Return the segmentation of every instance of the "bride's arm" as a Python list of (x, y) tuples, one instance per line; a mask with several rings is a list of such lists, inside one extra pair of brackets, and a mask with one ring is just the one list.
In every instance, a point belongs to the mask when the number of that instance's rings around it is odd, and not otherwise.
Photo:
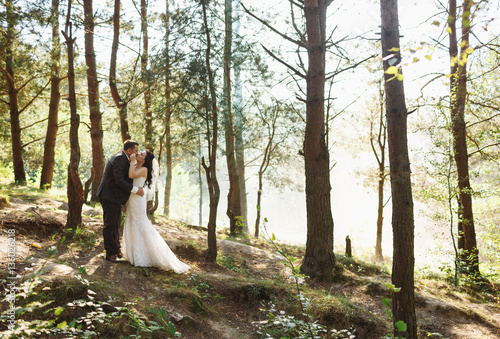
[(129, 178), (134, 179), (141, 177), (146, 177), (147, 175), (147, 168), (143, 167), (137, 170), (135, 167), (136, 166), (130, 166), (129, 173)]
[[(128, 174), (130, 179), (135, 179), (141, 177), (146, 177), (147, 175), (147, 168), (143, 167), (142, 167), (138, 170), (137, 171), (136, 167), (131, 164), (129, 169), (129, 173)], [(131, 155), (131, 160), (135, 160), (135, 155)]]

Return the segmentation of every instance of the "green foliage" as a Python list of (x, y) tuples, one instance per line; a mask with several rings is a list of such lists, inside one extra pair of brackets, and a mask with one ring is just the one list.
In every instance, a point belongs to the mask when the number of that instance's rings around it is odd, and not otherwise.
[(233, 254), (225, 254), (217, 257), (217, 263), (222, 266), (227, 268), (235, 272), (242, 273), (247, 273), (248, 271), (248, 267), (247, 263), (246, 258), (241, 257), (232, 255)]
[[(267, 313), (267, 320), (259, 322), (254, 322), (258, 329), (257, 333), (261, 334), (261, 338), (324, 338), (327, 332), (327, 328), (313, 319), (311, 309), (312, 305), (311, 300), (304, 295), (304, 284), (307, 276), (300, 273), (299, 265), (296, 265), (297, 258), (290, 256), (287, 251), (286, 247), (278, 245), (274, 233), (269, 237), (266, 226), (267, 221), (266, 217), (263, 228), (266, 239), (275, 251), (277, 255), (283, 259), (282, 263), (288, 268), (291, 273), (290, 277), (294, 283), (294, 288), (296, 292), (295, 301), (299, 303), (300, 311), (300, 316), (287, 315), (284, 310), (277, 310), (274, 303), (270, 303), (270, 309), (262, 309), (260, 310)], [(334, 331), (334, 338), (354, 338), (355, 336), (349, 330)]]
[(171, 335), (175, 337), (181, 337), (181, 333), (176, 331), (176, 326), (169, 319), (169, 317), (165, 309), (162, 307), (158, 309), (154, 308), (149, 308), (148, 311), (153, 315), (154, 319), (154, 323), (157, 324), (158, 330), (159, 334), (163, 332), (168, 335)]
[(262, 311), (267, 312), (267, 320), (259, 322), (254, 322), (258, 329), (257, 332), (261, 338), (322, 338), (327, 332), (326, 326), (313, 322), (310, 318), (306, 316), (302, 319), (290, 315), (286, 315), (286, 311), (277, 311), (274, 304), (271, 303), (269, 309), (261, 309)]
[(216, 300), (223, 299), (213, 288), (209, 282), (205, 279), (196, 274), (191, 274), (187, 279), (187, 281), (191, 287), (192, 291), (197, 294), (200, 298), (194, 298), (195, 308), (199, 311), (204, 313), (208, 312), (207, 307), (202, 303), (205, 302), (211, 303), (213, 304)]
[(67, 229), (66, 232), (71, 239), (73, 240), (73, 244), (85, 250), (92, 249), (98, 238), (98, 236), (92, 231), (83, 227), (83, 226), (79, 225), (74, 229)]
[(9, 182), (13, 182), (14, 181), (13, 162), (5, 163), (1, 161), (0, 162), (0, 183), (5, 184)]
[[(382, 297), (386, 313), (391, 320), (394, 321), (394, 318), (391, 310), (392, 306), (391, 299), (386, 298)], [(405, 332), (407, 329), (407, 325), (404, 321), (400, 320), (395, 322), (394, 323), (394, 327), (397, 332)], [(394, 293), (397, 293), (401, 291), (401, 288), (396, 287), (395, 285), (390, 283), (386, 283), (387, 288)], [(386, 338), (402, 339), (404, 338), (395, 337), (394, 338), (392, 334), (387, 334)]]
[[(162, 334), (176, 338), (181, 336), (172, 322), (168, 318), (166, 312), (163, 308), (156, 310), (151, 308), (154, 320), (148, 318), (135, 312), (132, 307), (136, 302), (127, 302), (122, 306), (114, 306), (109, 302), (97, 301), (95, 297), (96, 293), (90, 289), (90, 282), (80, 277), (73, 288), (84, 289), (81, 298), (59, 305), (51, 306), (66, 298), (61, 295), (58, 299), (55, 294), (39, 293), (39, 290), (50, 291), (52, 287), (46, 286), (40, 278), (36, 277), (25, 281), (19, 286), (16, 295), (16, 304), (21, 306), (16, 307), (16, 327), (12, 330), (2, 332), (2, 337), (9, 338), (29, 337), (33, 335), (87, 338), (109, 334), (113, 336), (115, 324), (122, 321), (126, 324), (131, 323), (129, 331), (136, 334), (129, 337), (154, 338)], [(49, 294), (52, 298), (42, 302), (35, 299), (40, 298)], [(2, 315), (1, 322), (7, 322), (6, 311)], [(34, 301), (22, 303), (34, 299)]]

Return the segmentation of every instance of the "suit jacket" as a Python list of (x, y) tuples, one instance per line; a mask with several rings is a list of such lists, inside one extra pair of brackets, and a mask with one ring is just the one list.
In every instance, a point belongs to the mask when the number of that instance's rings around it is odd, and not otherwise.
[(127, 201), (131, 193), (133, 186), (133, 179), (130, 179), (128, 175), (130, 165), (129, 160), (124, 151), (122, 151), (112, 156), (106, 165), (102, 180), (99, 186), (97, 193), (101, 200), (106, 200), (123, 206)]

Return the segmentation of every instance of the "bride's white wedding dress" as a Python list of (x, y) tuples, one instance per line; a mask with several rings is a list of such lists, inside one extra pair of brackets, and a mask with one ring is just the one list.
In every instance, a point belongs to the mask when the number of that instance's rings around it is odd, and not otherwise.
[[(123, 238), (123, 250), (124, 258), (130, 262), (133, 266), (150, 267), (156, 267), (167, 270), (172, 270), (178, 273), (183, 273), (190, 269), (190, 266), (180, 261), (175, 255), (147, 217), (147, 210), (146, 195), (142, 197), (136, 194), (131, 194), (126, 206), (126, 217), (124, 225)], [(133, 185), (137, 187), (143, 187), (146, 178), (140, 177), (133, 180)]]

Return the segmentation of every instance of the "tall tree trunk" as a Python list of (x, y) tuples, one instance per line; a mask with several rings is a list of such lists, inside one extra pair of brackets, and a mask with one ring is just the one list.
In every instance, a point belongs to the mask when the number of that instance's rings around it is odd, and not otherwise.
[(60, 85), (61, 81), (60, 74), (60, 64), (61, 52), (59, 34), (59, 0), (52, 0), (51, 15), (52, 36), (51, 67), (51, 96), (49, 105), (48, 124), (45, 141), (43, 163), (40, 181), (40, 189), (49, 189), (52, 185), (53, 175), (55, 163), (55, 151), (56, 139), (58, 128), (58, 114), (60, 98)]
[(387, 126), (384, 121), (384, 94), (382, 88), (379, 91), (379, 113), (378, 130), (375, 135), (373, 131), (373, 122), (371, 122), (371, 130), (370, 143), (378, 164), (378, 199), (377, 222), (376, 247), (375, 250), (376, 259), (379, 261), (383, 261), (382, 246), (383, 216), (384, 204), (384, 190), (386, 175), (385, 170), (385, 166)]
[(238, 60), (233, 66), (234, 80), (234, 95), (233, 106), (235, 110), (234, 117), (235, 152), (236, 168), (239, 184), (240, 206), (243, 225), (243, 233), (249, 233), (248, 218), (247, 193), (246, 191), (245, 170), (244, 141), (243, 133), (244, 131), (243, 105), (241, 75), (241, 56), (239, 51), (241, 48), (241, 37), (239, 33), (240, 23), (240, 14), (241, 0), (235, 0), (235, 11), (237, 18), (234, 22), (234, 38), (236, 49), (234, 53), (234, 59)]
[(122, 140), (124, 143), (127, 140), (132, 139), (129, 133), (129, 129), (127, 117), (127, 109), (128, 101), (122, 99), (118, 91), (116, 80), (116, 73), (117, 55), (119, 43), (120, 25), (120, 10), (121, 4), (120, 0), (115, 0), (114, 4), (113, 27), (113, 41), (112, 45), (110, 65), (109, 84), (111, 93), (116, 106), (118, 110), (120, 121), (120, 128)]
[(224, 74), (223, 91), (225, 118), (225, 133), (226, 155), (229, 183), (230, 185), (228, 194), (227, 215), (230, 220), (230, 234), (234, 236), (242, 233), (243, 229), (243, 225), (241, 222), (241, 215), (239, 183), (234, 148), (234, 137), (233, 120), (231, 98), (231, 76), (232, 42), (232, 0), (225, 0), (225, 32), (224, 55)]
[(88, 98), (90, 114), (91, 135), (92, 149), (92, 166), (94, 170), (94, 181), (92, 187), (91, 201), (98, 201), (97, 191), (98, 185), (102, 179), (105, 162), (103, 144), (102, 116), (100, 111), (99, 98), (99, 88), (97, 74), (96, 60), (94, 46), (94, 21), (92, 0), (84, 0), (84, 16), (85, 38), (85, 57), (87, 68)]
[[(166, 113), (167, 115), (165, 125), (165, 132), (166, 154), (166, 178), (164, 196), (164, 213), (168, 218), (170, 215), (170, 204), (172, 181), (172, 154), (171, 131), (170, 121), (171, 119), (171, 113), (172, 115), (171, 109), (168, 104)], [(170, 101), (169, 96), (165, 100)]]
[(263, 190), (263, 176), (268, 167), (270, 160), (270, 155), (272, 147), (274, 137), (275, 129), (275, 125), (273, 124), (272, 132), (269, 136), (268, 144), (266, 146), (263, 157), (263, 160), (259, 169), (258, 175), (258, 179), (257, 204), (257, 209), (255, 225), (255, 232), (254, 234), (255, 238), (259, 238), (260, 225), (261, 211), (261, 201)]
[(148, 26), (147, 7), (146, 0), (141, 0), (141, 28), (143, 43), (143, 49), (141, 57), (141, 74), (144, 94), (144, 98), (145, 130), (145, 147), (151, 150), (155, 149), (154, 148), (153, 141), (153, 137), (152, 114), (150, 107), (150, 99), (149, 78), (147, 69), (148, 65)]
[(82, 207), (84, 200), (83, 187), (79, 177), (78, 170), (80, 159), (80, 151), (78, 135), (79, 124), (80, 120), (77, 111), (75, 84), (74, 61), (74, 55), (73, 48), (74, 40), (72, 36), (72, 26), (70, 21), (71, 11), (71, 0), (68, 0), (68, 9), (65, 29), (62, 33), (66, 39), (68, 58), (68, 74), (69, 100), (71, 116), (70, 135), (70, 161), (68, 167), (68, 182), (67, 186), (68, 208), (67, 222), (66, 227), (73, 229), (82, 224)]
[(171, 124), (172, 108), (171, 95), (170, 78), (171, 74), (170, 55), (170, 21), (169, 0), (166, 0), (165, 27), (165, 102), (166, 108), (165, 131), (166, 157), (166, 179), (164, 195), (164, 213), (168, 218), (170, 214), (170, 201), (172, 181), (172, 154), (171, 131)]
[(466, 137), (465, 108), (467, 97), (467, 58), (469, 53), (470, 17), (470, 12), (473, 2), (469, 0), (464, 0), (463, 7), (460, 55), (458, 55), (458, 45), (456, 27), (456, 19), (457, 15), (456, 0), (449, 0), (449, 17), (448, 24), (451, 31), (449, 35), (450, 46), (449, 51), (451, 62), (450, 93), (450, 99), (454, 157), (457, 170), (459, 194), (459, 208), (458, 227), (459, 239), (458, 243), (460, 268), (471, 276), (480, 277), (478, 253), (472, 207), (472, 189), (470, 184), (467, 143)]
[(15, 182), (21, 185), (26, 185), (26, 177), (22, 153), (21, 131), (20, 122), (20, 113), (18, 103), (18, 89), (16, 88), (14, 66), (14, 56), (13, 45), (16, 38), (16, 32), (17, 16), (14, 10), (14, 5), (12, 0), (6, 0), (5, 4), (6, 10), (7, 33), (5, 51), (5, 60), (6, 66), (4, 72), (6, 76), (7, 89), (9, 97), (9, 104), (11, 131), (12, 154)]
[(382, 243), (383, 225), (384, 193), (385, 175), (379, 171), (384, 170), (380, 165), (379, 170), (378, 191), (378, 196), (377, 219), (377, 227), (376, 240), (375, 255), (377, 261), (383, 261)]
[(325, 110), (324, 105), (326, 30), (326, 12), (331, 0), (305, 0), (304, 7), (307, 35), (308, 69), (307, 75), (306, 128), (305, 132), (304, 149), (306, 185), (307, 225), (307, 236), (305, 256), (300, 271), (305, 274), (320, 279), (329, 279), (333, 277), (335, 262), (335, 257), (333, 251), (333, 219), (331, 209), (329, 159), (329, 152), (325, 140)]
[(257, 208), (255, 224), (254, 236), (257, 240), (258, 239), (260, 235), (260, 228), (261, 208), (262, 191), (263, 185), (263, 180), (261, 172), (259, 172), (259, 181), (257, 195), (257, 203), (256, 208)]
[(203, 223), (203, 193), (202, 172), (202, 161), (201, 163), (202, 155), (202, 150), (201, 137), (199, 133), (198, 135), (198, 160), (199, 158), (198, 165), (198, 173), (199, 195), (199, 209), (198, 207), (199, 213), (198, 220), (199, 220), (198, 224), (201, 226)]
[[(202, 157), (202, 164), (205, 170), (209, 193), (210, 204), (208, 227), (208, 234), (207, 238), (208, 246), (208, 260), (216, 261), (217, 253), (216, 226), (217, 209), (220, 195), (220, 190), (216, 174), (217, 145), (218, 123), (217, 101), (214, 80), (210, 62), (211, 47), (210, 30), (208, 25), (207, 12), (207, 0), (201, 0), (203, 15), (203, 21), (207, 44), (206, 48), (205, 59), (208, 77), (208, 83), (210, 94), (209, 98), (207, 94), (206, 106), (207, 116), (206, 122), (207, 128), (207, 134), (209, 157), (209, 164), (207, 165)], [(211, 103), (211, 110), (209, 107)], [(211, 130), (210, 128), (211, 121)]]
[[(405, 101), (404, 88), (402, 79), (397, 79), (387, 72), (390, 66), (400, 67), (401, 61), (399, 38), (398, 0), (380, 0), (381, 12), (381, 35), (383, 63), (385, 74), (386, 111), (390, 169), (392, 201), (393, 255), (392, 282), (396, 288), (401, 288), (393, 293), (392, 308), (394, 327), (394, 336), (408, 338), (417, 338), (417, 326), (414, 299), (414, 228), (413, 203), (410, 177), (411, 173), (408, 151), (407, 134), (407, 111)], [(397, 325), (402, 321), (407, 325), (406, 331), (399, 331)]]

